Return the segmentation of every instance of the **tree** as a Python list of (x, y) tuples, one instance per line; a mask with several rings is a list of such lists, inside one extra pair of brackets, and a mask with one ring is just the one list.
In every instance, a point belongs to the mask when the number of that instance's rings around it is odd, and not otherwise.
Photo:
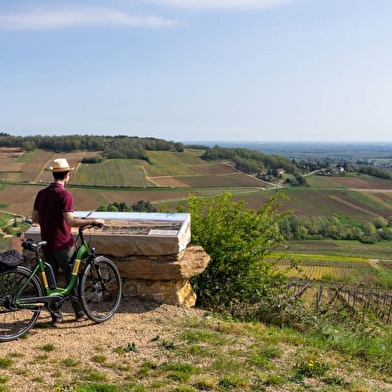
[(361, 166), (358, 170), (359, 173), (362, 173), (377, 177), (382, 178), (388, 179), (392, 179), (392, 175), (389, 173), (381, 169), (374, 166)]
[(298, 216), (294, 215), (287, 216), (289, 220), (292, 233), (295, 235), (298, 230), (300, 223)]
[(132, 211), (139, 212), (155, 212), (157, 211), (152, 204), (148, 201), (141, 200), (136, 203), (133, 204), (131, 208), (132, 208)]
[(365, 236), (371, 236), (375, 234), (376, 234), (377, 231), (376, 228), (373, 223), (369, 222), (368, 222), (363, 225), (363, 232)]
[(325, 236), (331, 238), (336, 239), (338, 236), (339, 231), (337, 226), (334, 224), (330, 224), (326, 229)]
[(275, 318), (285, 307), (278, 300), (282, 294), (283, 286), (286, 280), (284, 273), (276, 267), (276, 261), (272, 261), (271, 254), (283, 241), (283, 236), (280, 231), (278, 224), (290, 211), (278, 214), (277, 210), (281, 207), (284, 196), (280, 195), (272, 197), (259, 211), (248, 209), (243, 201), (234, 202), (231, 194), (227, 193), (211, 199), (193, 196), (188, 198), (188, 208), (192, 218), (191, 239), (192, 243), (200, 245), (210, 255), (211, 260), (205, 271), (192, 279), (192, 283), (197, 293), (199, 304), (212, 310), (224, 312), (241, 317), (256, 317), (261, 320)]
[(36, 145), (35, 145), (34, 141), (27, 141), (23, 143), (22, 146), (23, 149), (28, 152), (30, 151), (34, 151), (36, 149)]
[(297, 174), (296, 179), (298, 183), (298, 186), (308, 186), (307, 182), (304, 176), (300, 175), (298, 175)]
[(388, 221), (384, 218), (380, 216), (375, 219), (373, 223), (376, 228), (380, 228), (384, 227), (388, 225)]
[(287, 239), (291, 239), (293, 236), (293, 232), (292, 234), (290, 223), (288, 219), (288, 217), (284, 217), (278, 222), (279, 228), (281, 232), (284, 236)]

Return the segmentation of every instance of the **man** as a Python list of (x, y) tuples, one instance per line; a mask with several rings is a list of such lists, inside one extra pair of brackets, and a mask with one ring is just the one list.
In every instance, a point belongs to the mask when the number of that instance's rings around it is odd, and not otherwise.
[[(55, 159), (51, 168), (54, 180), (49, 186), (39, 191), (35, 199), (32, 217), (33, 223), (39, 223), (41, 232), (41, 239), (48, 242), (43, 248), (44, 259), (52, 266), (57, 280), (59, 268), (63, 271), (68, 282), (71, 271), (68, 261), (72, 256), (75, 250), (75, 246), (71, 231), (71, 227), (79, 227), (88, 224), (103, 226), (105, 220), (101, 219), (87, 219), (77, 218), (73, 216), (74, 208), (73, 198), (69, 191), (65, 189), (66, 184), (70, 181), (71, 171), (75, 169), (70, 167), (67, 160), (63, 158)], [(87, 320), (82, 307), (76, 296), (72, 295), (72, 306), (75, 313), (75, 321), (82, 322)], [(52, 323), (53, 327), (58, 327), (62, 321), (61, 309), (57, 312), (52, 314)]]

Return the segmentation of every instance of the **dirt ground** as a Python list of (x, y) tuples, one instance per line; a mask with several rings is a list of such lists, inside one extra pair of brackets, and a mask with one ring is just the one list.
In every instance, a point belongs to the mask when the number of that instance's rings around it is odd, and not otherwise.
[[(64, 321), (58, 329), (50, 326), (50, 316), (48, 312), (42, 311), (36, 326), (23, 338), (9, 342), (0, 342), (1, 351), (0, 358), (11, 358), (13, 362), (12, 366), (0, 370), (0, 376), (9, 378), (5, 384), (12, 392), (33, 391), (55, 391), (56, 381), (61, 379), (63, 385), (73, 386), (73, 372), (78, 372), (82, 369), (95, 369), (101, 373), (102, 367), (94, 358), (100, 356), (105, 358), (105, 364), (114, 364), (121, 360), (129, 363), (136, 368), (145, 361), (159, 363), (165, 359), (159, 346), (153, 339), (158, 336), (168, 341), (173, 341), (181, 329), (185, 318), (204, 317), (204, 312), (195, 308), (187, 309), (166, 305), (160, 305), (135, 299), (128, 301), (123, 300), (119, 309), (113, 317), (105, 323), (97, 324), (90, 321), (79, 323), (74, 322), (74, 316), (68, 303), (63, 308)], [(119, 378), (124, 379), (124, 374), (119, 373), (117, 367), (105, 366), (104, 371), (107, 377), (107, 382), (118, 382)], [(138, 350), (137, 357), (132, 351), (119, 356), (115, 348), (125, 348), (133, 344)], [(75, 370), (68, 369), (63, 364), (70, 360), (77, 363)], [(54, 346), (53, 352), (44, 348), (49, 345)]]

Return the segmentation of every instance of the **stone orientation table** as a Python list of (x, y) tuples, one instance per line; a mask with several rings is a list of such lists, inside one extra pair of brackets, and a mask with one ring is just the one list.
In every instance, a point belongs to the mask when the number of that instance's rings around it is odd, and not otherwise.
[[(85, 237), (91, 247), (95, 248), (97, 254), (107, 256), (115, 262), (123, 279), (123, 297), (137, 297), (183, 307), (195, 306), (196, 296), (190, 284), (190, 278), (203, 272), (209, 263), (210, 258), (200, 246), (190, 245), (191, 233), (190, 226), (191, 220), (190, 213), (147, 213), (125, 212), (98, 212), (76, 211), (73, 216), (78, 217), (101, 218), (105, 220), (105, 226), (101, 229), (95, 228), (85, 232)], [(41, 240), (39, 226), (32, 226), (24, 233), (24, 237), (36, 241)], [(77, 229), (73, 227), (72, 231), (76, 240)]]

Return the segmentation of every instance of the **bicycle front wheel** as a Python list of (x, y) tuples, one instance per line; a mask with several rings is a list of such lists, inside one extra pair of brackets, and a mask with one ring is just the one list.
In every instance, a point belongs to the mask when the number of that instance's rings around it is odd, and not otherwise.
[(79, 285), (79, 297), (85, 312), (88, 317), (95, 322), (100, 323), (105, 321), (111, 318), (117, 309), (120, 303), (122, 291), (122, 287), (121, 278), (117, 266), (109, 259), (103, 256), (98, 256), (90, 263), (86, 267), (81, 277)]
[(27, 333), (35, 324), (40, 314), (40, 307), (28, 308), (18, 305), (18, 299), (37, 297), (43, 295), (42, 285), (36, 276), (30, 278), (31, 272), (28, 268), (18, 267), (15, 269), (0, 271), (0, 341), (10, 341), (18, 338)]

